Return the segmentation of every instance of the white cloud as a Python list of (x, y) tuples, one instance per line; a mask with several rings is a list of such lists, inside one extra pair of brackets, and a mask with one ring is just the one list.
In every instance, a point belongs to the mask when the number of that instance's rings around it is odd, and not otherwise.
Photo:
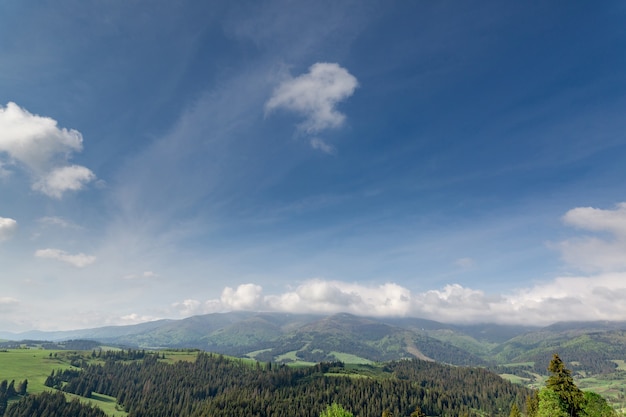
[(262, 286), (251, 284), (238, 285), (236, 291), (229, 287), (226, 287), (223, 291), (220, 299), (221, 303), (224, 307), (236, 310), (254, 310), (262, 307)]
[(147, 315), (143, 315), (135, 313), (131, 313), (120, 317), (119, 320), (114, 320), (114, 325), (130, 325), (148, 322), (153, 321), (159, 319), (153, 316)]
[(3, 178), (8, 176), (7, 165), (20, 165), (26, 168), (34, 177), (33, 189), (55, 198), (60, 198), (65, 191), (74, 191), (81, 190), (85, 184), (95, 179), (95, 175), (87, 168), (77, 165), (65, 166), (73, 153), (82, 151), (82, 145), (83, 139), (81, 133), (73, 129), (59, 128), (56, 121), (51, 118), (34, 115), (10, 101), (6, 107), (0, 107), (0, 154), (5, 153), (8, 157), (8, 161), (0, 161), (0, 174)]
[[(192, 299), (187, 299), (180, 302), (175, 303), (172, 305), (174, 309), (178, 311), (180, 315), (186, 317), (210, 312), (202, 308), (204, 304), (200, 301)], [(215, 310), (219, 312), (219, 309)]]
[(342, 126), (345, 120), (345, 115), (336, 110), (337, 104), (352, 95), (358, 85), (358, 80), (344, 68), (335, 63), (316, 63), (309, 68), (309, 72), (294, 78), (288, 79), (280, 84), (275, 90), (265, 106), (268, 112), (281, 108), (295, 112), (305, 116), (305, 121), (298, 127), (309, 134), (319, 132), (323, 130)]
[(14, 234), (17, 229), (17, 221), (13, 219), (0, 217), (0, 241), (7, 240), (11, 238)]
[[(587, 231), (604, 233), (600, 237), (590, 236), (567, 240), (558, 244), (565, 258), (578, 267), (587, 266), (595, 272), (584, 275), (561, 276), (503, 294), (494, 294), (453, 283), (438, 289), (416, 292), (392, 282), (381, 285), (365, 285), (334, 280), (312, 279), (282, 293), (265, 295), (261, 286), (250, 283), (241, 285), (235, 290), (229, 287), (225, 288), (220, 299), (204, 301), (187, 300), (179, 305), (179, 312), (195, 314), (234, 310), (248, 310), (328, 314), (344, 312), (365, 316), (389, 316), (418, 317), (451, 323), (469, 323), (488, 322), (492, 323), (545, 325), (559, 321), (626, 320), (626, 277), (626, 203), (620, 203), (614, 209), (578, 208), (568, 211), (563, 218), (565, 223)], [(461, 267), (473, 267), (475, 263), (472, 258), (459, 258), (454, 263)]]
[(332, 155), (336, 154), (336, 150), (333, 146), (328, 144), (321, 139), (319, 138), (314, 138), (310, 140), (311, 147), (315, 149), (321, 150), (321, 151), (326, 153)]
[(36, 172), (46, 171), (54, 158), (60, 157), (65, 159), (73, 152), (82, 151), (82, 135), (76, 130), (61, 129), (57, 127), (57, 122), (51, 118), (34, 115), (23, 109), (13, 102), (9, 102), (5, 108), (0, 107), (0, 152), (6, 152), (11, 158), (24, 164)]
[(570, 210), (564, 215), (563, 219), (566, 223), (586, 230), (597, 231), (606, 231), (623, 238), (626, 237), (626, 202), (617, 203), (615, 210), (606, 210), (589, 207), (581, 207)]
[(585, 271), (622, 271), (626, 269), (626, 203), (619, 203), (614, 210), (606, 210), (588, 207), (581, 207), (570, 210), (564, 215), (563, 220), (566, 224), (592, 232), (603, 232), (609, 236), (604, 237), (588, 236), (570, 239), (561, 242), (555, 246), (561, 251), (563, 259), (569, 264)]
[(418, 317), (452, 323), (465, 323), (488, 322), (508, 324), (529, 324), (544, 325), (559, 321), (584, 320), (626, 320), (626, 304), (620, 302), (626, 297), (626, 273), (609, 273), (586, 277), (562, 277), (505, 295), (488, 294), (481, 290), (464, 287), (458, 284), (445, 285), (442, 289), (415, 293), (395, 283), (368, 286), (352, 283), (314, 279), (305, 282), (294, 289), (275, 295), (264, 295), (261, 286), (253, 284), (243, 284), (235, 289), (225, 288), (220, 299), (201, 301), (190, 299), (174, 304), (174, 308), (183, 316), (216, 312), (243, 310), (330, 314), (341, 312), (348, 312), (356, 315), (376, 317)]
[(76, 267), (81, 268), (85, 267), (95, 262), (96, 258), (95, 256), (88, 255), (81, 253), (75, 254), (73, 255), (61, 250), (57, 249), (43, 249), (35, 251), (35, 256), (40, 258), (49, 259), (53, 259), (61, 261), (67, 263)]
[(33, 189), (41, 192), (51, 197), (60, 199), (65, 191), (78, 191), (84, 188), (86, 184), (94, 180), (96, 175), (86, 167), (75, 165), (57, 168), (52, 171), (33, 184)]

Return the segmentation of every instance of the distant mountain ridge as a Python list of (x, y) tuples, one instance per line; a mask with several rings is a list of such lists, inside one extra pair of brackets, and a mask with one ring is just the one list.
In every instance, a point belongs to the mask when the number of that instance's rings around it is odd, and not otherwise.
[(0, 333), (1, 338), (15, 340), (29, 339), (55, 341), (74, 339), (90, 339), (104, 344), (140, 348), (193, 348), (268, 362), (315, 362), (340, 360), (346, 362), (376, 362), (407, 358), (416, 358), (458, 365), (496, 366), (511, 363), (535, 363), (535, 371), (545, 371), (544, 363), (556, 352), (588, 370), (603, 372), (615, 367), (615, 361), (626, 357), (626, 322), (563, 322), (544, 327), (488, 324), (457, 325), (416, 318), (381, 318), (361, 317), (344, 313), (329, 315), (243, 312), (203, 314), (180, 320), (162, 320), (127, 326), (112, 326), (81, 330), (49, 332)]

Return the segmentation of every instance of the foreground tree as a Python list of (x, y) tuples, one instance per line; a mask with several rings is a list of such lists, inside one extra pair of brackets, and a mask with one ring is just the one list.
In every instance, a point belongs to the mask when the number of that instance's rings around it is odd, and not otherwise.
[[(617, 417), (617, 412), (598, 394), (591, 392), (583, 392), (575, 384), (570, 370), (566, 368), (558, 354), (554, 354), (548, 368), (551, 374), (546, 383), (545, 388), (534, 392), (532, 396), (528, 397), (526, 403), (526, 417)], [(510, 417), (514, 415), (512, 409)]]
[(571, 417), (560, 397), (556, 392), (550, 389), (545, 388), (539, 391), (539, 402), (536, 417)]
[(546, 388), (551, 391), (557, 394), (568, 416), (579, 416), (583, 403), (584, 397), (582, 392), (575, 384), (570, 370), (566, 368), (559, 355), (555, 353), (548, 367), (552, 375), (546, 380)]
[(583, 408), (581, 413), (581, 417), (617, 417), (617, 412), (607, 403), (605, 399), (598, 394), (591, 392), (584, 392), (584, 401)]

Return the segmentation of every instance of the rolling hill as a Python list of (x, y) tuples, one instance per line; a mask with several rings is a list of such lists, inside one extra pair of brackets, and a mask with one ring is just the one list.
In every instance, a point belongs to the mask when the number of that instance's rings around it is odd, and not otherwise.
[(458, 365), (476, 365), (502, 368), (521, 376), (543, 373), (553, 353), (557, 352), (569, 361), (573, 370), (586, 376), (614, 372), (620, 360), (626, 359), (626, 322), (562, 322), (545, 327), (513, 326), (489, 324), (467, 325), (455, 325), (417, 318), (366, 318), (343, 313), (328, 316), (275, 313), (235, 312), (201, 315), (179, 320), (163, 320), (128, 326), (116, 326), (61, 332), (30, 332), (18, 334), (0, 334), (2, 338), (11, 340), (32, 339), (56, 341), (74, 339), (90, 339), (104, 344), (143, 348), (193, 348), (268, 362), (315, 362), (340, 360), (346, 362), (377, 362), (405, 358), (415, 358)]

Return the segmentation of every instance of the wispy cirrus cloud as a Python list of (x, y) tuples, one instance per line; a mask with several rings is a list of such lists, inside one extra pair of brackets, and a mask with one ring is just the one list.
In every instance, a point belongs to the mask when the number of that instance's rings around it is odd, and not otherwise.
[(66, 219), (60, 217), (54, 216), (46, 216), (39, 219), (38, 220), (39, 223), (45, 226), (54, 226), (62, 228), (76, 229), (80, 229), (80, 226)]
[(9, 218), (0, 217), (0, 241), (7, 240), (11, 238), (14, 234), (17, 229), (18, 225), (16, 220)]
[[(265, 105), (266, 112), (271, 112), (279, 109), (283, 109), (297, 113), (304, 117), (304, 121), (298, 125), (299, 130), (307, 134), (315, 134), (327, 129), (333, 129), (341, 127), (345, 123), (346, 116), (337, 110), (338, 103), (352, 96), (358, 85), (357, 79), (344, 68), (336, 63), (316, 63), (309, 68), (309, 72), (293, 78), (289, 78), (281, 83), (274, 91), (272, 95)], [(334, 148), (326, 143), (322, 139), (315, 137), (310, 142), (312, 147), (330, 154), (334, 153)]]
[(10, 166), (19, 166), (24, 168), (33, 176), (32, 189), (54, 198), (60, 199), (66, 191), (79, 191), (96, 178), (95, 174), (87, 168), (79, 165), (67, 165), (73, 153), (82, 151), (83, 136), (75, 129), (58, 128), (56, 120), (31, 113), (10, 101), (5, 107), (0, 107), (0, 154), (4, 153), (7, 157), (4, 161), (0, 161), (0, 166), (3, 178), (8, 176)]
[(87, 255), (83, 253), (71, 254), (62, 250), (58, 249), (46, 248), (48, 249), (40, 249), (35, 252), (35, 256), (39, 258), (57, 260), (71, 265), (78, 268), (82, 268), (88, 266), (96, 261), (96, 257), (91, 255)]
[(321, 150), (321, 151), (326, 153), (332, 155), (336, 154), (336, 148), (322, 140), (322, 139), (315, 137), (310, 140), (311, 147), (315, 149)]

